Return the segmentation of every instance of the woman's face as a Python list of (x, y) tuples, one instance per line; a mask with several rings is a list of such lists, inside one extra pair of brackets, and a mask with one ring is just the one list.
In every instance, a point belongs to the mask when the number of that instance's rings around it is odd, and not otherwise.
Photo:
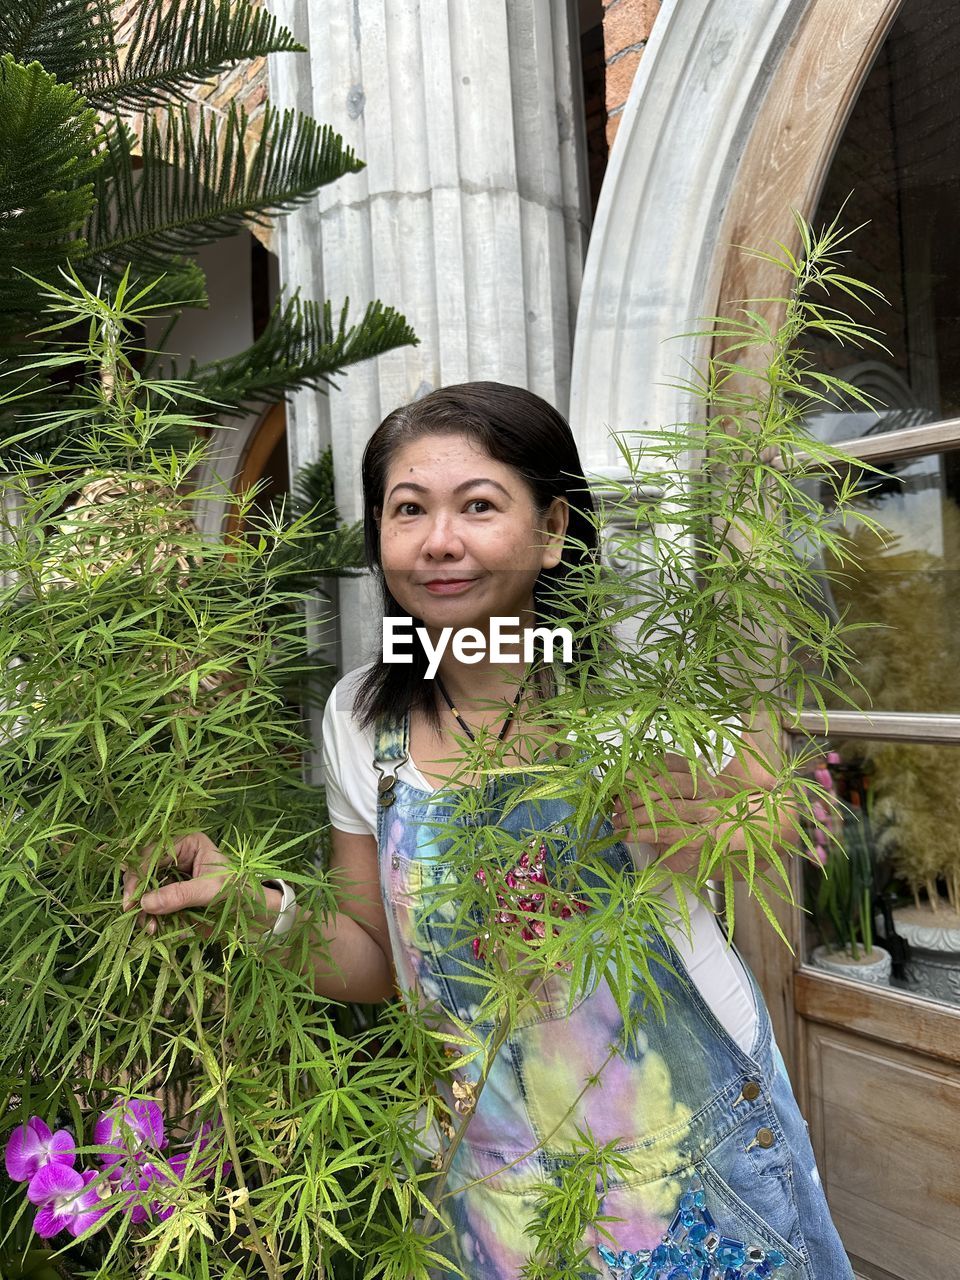
[(565, 499), (555, 499), (546, 513), (538, 513), (530, 487), (516, 470), (491, 458), (469, 435), (446, 434), (422, 436), (398, 448), (390, 462), (379, 521), (381, 562), (388, 589), (402, 608), (429, 628), (484, 626), (492, 616), (521, 617), (533, 607), (533, 586), (542, 569), (555, 566), (560, 559), (568, 512)]

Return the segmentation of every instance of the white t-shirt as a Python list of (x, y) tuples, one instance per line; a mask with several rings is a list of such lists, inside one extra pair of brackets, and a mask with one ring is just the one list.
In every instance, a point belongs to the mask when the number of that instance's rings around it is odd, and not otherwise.
[[(348, 833), (376, 835), (377, 777), (373, 764), (375, 736), (373, 727), (360, 728), (352, 712), (357, 683), (368, 668), (360, 668), (340, 680), (329, 697), (323, 719), (323, 764), (328, 810), (333, 827)], [(687, 902), (691, 925), (688, 937), (678, 910), (678, 923), (670, 938), (706, 1004), (732, 1039), (748, 1054), (754, 1042), (757, 1028), (757, 1013), (749, 980), (735, 952), (727, 945), (714, 915), (700, 899), (690, 896)], [(409, 757), (397, 770), (398, 778), (423, 791), (435, 790)], [(649, 846), (632, 846), (631, 853), (638, 862), (653, 854)], [(665, 897), (669, 903), (673, 890), (666, 890)]]

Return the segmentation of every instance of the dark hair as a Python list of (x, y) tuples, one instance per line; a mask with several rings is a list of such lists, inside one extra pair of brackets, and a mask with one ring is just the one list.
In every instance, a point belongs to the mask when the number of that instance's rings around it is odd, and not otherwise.
[[(542, 398), (524, 388), (493, 382), (474, 382), (442, 388), (390, 413), (370, 438), (364, 452), (361, 469), (364, 505), (364, 536), (367, 561), (379, 582), (385, 617), (408, 616), (388, 590), (381, 567), (378, 516), (383, 503), (389, 465), (396, 451), (413, 439), (436, 434), (467, 434), (492, 458), (516, 470), (530, 487), (538, 511), (544, 515), (555, 497), (564, 497), (569, 505), (569, 522), (562, 558), (556, 567), (542, 570), (534, 591), (538, 617), (545, 621), (556, 611), (557, 589), (597, 559), (597, 528), (592, 518), (594, 506), (572, 432), (565, 418)], [(380, 656), (358, 685), (354, 710), (364, 726), (384, 719), (396, 723), (413, 707), (435, 719), (437, 712), (433, 682), (424, 679), (428, 660), (420, 647), (414, 646), (414, 664), (385, 664)]]

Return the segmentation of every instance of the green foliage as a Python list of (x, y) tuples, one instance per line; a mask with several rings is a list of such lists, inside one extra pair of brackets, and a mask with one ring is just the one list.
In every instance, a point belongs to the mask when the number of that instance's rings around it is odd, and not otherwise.
[[(363, 166), (333, 130), (302, 114), (267, 109), (254, 123), (241, 108), (218, 113), (202, 104), (185, 105), (186, 90), (245, 60), (302, 49), (290, 32), (262, 8), (244, 0), (152, 0), (132, 7), (115, 0), (27, 0), (0, 13), (0, 117), (6, 122), (0, 150), (0, 343), (17, 350), (38, 322), (40, 298), (35, 281), (70, 265), (91, 289), (103, 278), (115, 287), (129, 267), (133, 279), (167, 278), (152, 297), (185, 306), (207, 306), (206, 281), (195, 256), (201, 247), (290, 210), (326, 184)], [(374, 302), (359, 320), (348, 325), (343, 303), (337, 328), (328, 304), (293, 299), (278, 305), (263, 336), (247, 352), (197, 373), (204, 392), (230, 410), (257, 400), (276, 400), (292, 389), (324, 383), (353, 363), (417, 339), (401, 315)], [(136, 141), (123, 111), (144, 110), (142, 137)], [(183, 410), (197, 411), (196, 399)]]
[(37, 274), (48, 274), (84, 249), (80, 234), (94, 201), (91, 178), (100, 163), (95, 151), (97, 135), (96, 114), (70, 85), (60, 84), (35, 61), (23, 66), (8, 53), (0, 57), (0, 116), (4, 123), (0, 138), (0, 341), (21, 332), (36, 314), (39, 303), (35, 284), (23, 274), (25, 240), (29, 237), (30, 263)]
[(829, 846), (813, 895), (815, 917), (822, 936), (836, 949), (844, 950), (855, 960), (860, 958), (861, 948), (868, 957), (873, 948), (874, 883), (873, 852), (867, 816), (861, 809), (840, 801), (834, 810), (840, 819), (840, 833)]
[[(304, 975), (326, 952), (316, 928), (339, 908), (336, 879), (314, 865), (323, 805), (301, 780), (302, 722), (284, 698), (286, 670), (303, 662), (296, 547), (329, 537), (330, 520), (292, 512), (233, 542), (196, 535), (190, 516), (211, 494), (186, 486), (203, 446), (177, 453), (166, 444), (194, 390), (139, 376), (125, 346), (151, 298), (122, 285), (119, 304), (85, 289), (50, 291), (56, 333), (85, 320), (87, 347), (43, 357), (54, 370), (80, 358), (94, 371), (69, 421), (21, 422), (24, 439), (4, 457), (0, 633), (0, 823), (7, 855), (0, 867), (2, 1089), (11, 1124), (34, 1113), (89, 1133), (89, 1117), (118, 1096), (162, 1096), (175, 1137), (214, 1123), (212, 1180), (171, 1178), (158, 1194), (176, 1212), (153, 1226), (130, 1225), (115, 1194), (106, 1225), (63, 1255), (70, 1274), (114, 1280), (167, 1276), (422, 1280), (457, 1254), (449, 1214), (464, 1186), (450, 1175), (474, 1106), (511, 1031), (558, 976), (572, 1003), (606, 979), (631, 1036), (643, 1021), (668, 1015), (651, 937), (665, 935), (674, 918), (664, 888), (704, 892), (708, 877), (721, 882), (731, 929), (734, 873), (762, 905), (789, 894), (783, 819), (801, 842), (823, 788), (802, 779), (807, 764), (746, 729), (792, 714), (807, 698), (830, 699), (850, 657), (841, 623), (828, 622), (808, 601), (812, 571), (798, 546), (827, 546), (839, 563), (848, 563), (842, 523), (826, 528), (802, 481), (813, 467), (833, 484), (841, 517), (851, 498), (835, 452), (809, 439), (802, 417), (828, 389), (798, 353), (803, 335), (823, 327), (857, 336), (809, 298), (836, 273), (836, 236), (828, 232), (798, 261), (780, 259), (791, 291), (774, 328), (753, 308), (717, 325), (721, 350), (693, 386), (707, 403), (706, 421), (674, 428), (641, 449), (621, 442), (629, 477), (619, 494), (619, 570), (584, 569), (585, 608), (556, 600), (557, 622), (576, 629), (592, 657), (559, 682), (542, 672), (541, 693), (514, 744), (528, 762), (522, 779), (487, 734), (466, 757), (465, 774), (498, 782), (503, 805), (563, 797), (584, 840), (520, 932), (496, 903), (528, 842), (512, 840), (486, 815), (484, 787), (459, 788), (454, 822), (440, 824), (449, 874), (428, 906), (444, 906), (453, 946), (486, 924), (474, 972), (477, 1014), (468, 1022), (397, 1002), (352, 1034)], [(607, 1229), (600, 1213), (603, 1179), (631, 1177), (630, 1156), (581, 1132), (540, 1197), (531, 1226), (529, 1280), (555, 1280), (582, 1271), (587, 1227)], [(228, 853), (231, 876), (204, 920), (172, 915), (151, 935), (121, 905), (122, 869), (146, 857), (144, 888), (159, 882), (174, 838), (202, 828)], [(665, 854), (628, 878), (605, 869), (599, 821), (626, 792), (643, 795), (674, 850), (702, 839), (695, 865), (681, 873)], [(262, 878), (279, 874), (296, 885), (305, 911), (283, 947), (267, 946), (257, 908)], [(715, 812), (705, 826), (682, 822), (659, 775), (676, 751), (688, 756)], [(566, 1107), (549, 1141), (603, 1077), (604, 1063)], [(61, 443), (46, 461), (26, 453), (52, 430)], [(655, 482), (663, 499), (638, 512), (633, 495)], [(329, 475), (321, 471), (314, 490), (330, 496)], [(635, 640), (616, 634), (626, 622), (640, 628)], [(564, 837), (551, 828), (533, 836), (552, 843)]]
[(223, 118), (206, 113), (196, 125), (186, 106), (171, 108), (150, 118), (138, 140), (119, 117), (109, 123), (104, 133), (105, 161), (95, 179), (96, 208), (88, 229), (88, 245), (84, 255), (89, 269), (110, 271), (134, 261), (143, 272), (155, 275), (167, 270), (170, 259), (242, 229), (248, 222), (266, 222), (267, 216), (290, 208), (324, 185), (363, 167), (334, 131), (304, 116), (267, 108), (259, 141), (248, 156), (245, 147), (250, 124), (244, 111), (232, 106)]
[(580, 1134), (580, 1149), (572, 1152), (570, 1162), (560, 1170), (556, 1183), (545, 1183), (539, 1196), (534, 1233), (537, 1246), (522, 1272), (523, 1280), (579, 1280), (588, 1266), (590, 1249), (583, 1245), (590, 1227), (604, 1233), (604, 1223), (614, 1220), (603, 1215), (601, 1209), (611, 1173), (630, 1176), (632, 1169), (629, 1156), (616, 1150), (616, 1141), (600, 1146), (590, 1134)]
[(300, 515), (311, 513), (331, 532), (341, 524), (340, 516), (336, 506), (332, 448), (328, 447), (314, 462), (307, 464), (298, 471), (293, 480), (289, 497), (289, 506), (294, 513)]
[(401, 315), (377, 302), (370, 303), (358, 323), (348, 324), (348, 309), (345, 303), (336, 319), (330, 303), (303, 302), (296, 294), (288, 303), (277, 302), (261, 336), (238, 356), (204, 365), (191, 364), (187, 376), (200, 392), (228, 409), (259, 401), (279, 399), (284, 389), (293, 385), (320, 387), (334, 384), (334, 378), (353, 364), (415, 341), (413, 333)]
[(292, 490), (277, 517), (283, 519), (308, 518), (325, 536), (297, 549), (297, 585), (304, 590), (321, 588), (322, 580), (330, 577), (347, 576), (365, 567), (362, 521), (347, 525), (342, 522), (335, 503), (332, 450), (328, 447), (315, 462), (306, 465), (293, 477)]
[(110, 0), (23, 0), (23, 3), (6, 4), (0, 12), (0, 48), (11, 53), (17, 61), (24, 64), (35, 61), (63, 84), (71, 83), (85, 97), (87, 85), (117, 72), (119, 62)]
[[(67, 1273), (130, 1278), (148, 1262), (152, 1274), (316, 1276), (332, 1248), (353, 1250), (342, 1230), (363, 1221), (374, 1189), (402, 1231), (411, 1229), (417, 1206), (416, 1116), (431, 1101), (443, 1060), (436, 1038), (397, 1010), (374, 1031), (343, 1036), (333, 1007), (315, 997), (303, 972), (316, 941), (303, 924), (283, 948), (268, 948), (257, 912), (262, 877), (283, 874), (316, 919), (334, 910), (335, 886), (314, 861), (324, 822), (322, 795), (301, 781), (300, 761), (307, 747), (299, 709), (285, 701), (285, 675), (305, 662), (302, 594), (290, 591), (299, 549), (328, 537), (309, 515), (255, 522), (246, 537), (229, 541), (199, 534), (193, 521), (205, 502), (225, 497), (219, 486), (190, 487), (205, 446), (174, 452), (162, 442), (185, 421), (174, 403), (183, 388), (140, 378), (128, 347), (150, 304), (149, 296), (122, 289), (120, 306), (79, 286), (48, 292), (55, 332), (88, 320), (88, 346), (44, 357), (53, 369), (83, 361), (95, 372), (72, 408), (69, 433), (55, 419), (25, 427), (31, 445), (53, 431), (62, 443), (42, 456), (6, 452), (0, 490), (0, 824), (9, 854), (0, 871), (0, 964), (2, 972), (0, 1096), (10, 1124), (35, 1113), (89, 1136), (92, 1118), (116, 1097), (162, 1096), (174, 1142), (210, 1120), (219, 1134), (214, 1182), (169, 1177), (178, 1214), (153, 1228), (124, 1227), (123, 1196), (115, 1196), (110, 1227), (70, 1248)], [(232, 877), (214, 912), (209, 942), (185, 918), (165, 923), (154, 938), (121, 905), (122, 872), (146, 856), (144, 888), (160, 879), (172, 839), (194, 828), (208, 831), (230, 855)]]
[[(815, 239), (801, 222), (806, 251), (799, 261), (782, 246), (780, 256), (762, 255), (779, 267), (792, 287), (789, 295), (749, 305), (711, 325), (714, 355), (685, 386), (706, 408), (705, 419), (643, 437), (639, 446), (623, 437), (620, 452), (627, 474), (599, 522), (616, 517), (618, 571), (592, 566), (551, 605), (552, 624), (569, 627), (595, 655), (525, 719), (527, 758), (569, 756), (562, 772), (552, 763), (530, 767), (541, 779), (508, 799), (561, 797), (570, 804), (576, 829), (586, 832), (626, 794), (640, 794), (657, 827), (670, 828), (673, 843), (629, 885), (610, 883), (600, 860), (604, 839), (587, 842), (562, 889), (568, 903), (589, 903), (593, 933), (540, 916), (548, 939), (532, 945), (492, 922), (490, 948), (503, 959), (496, 986), (484, 991), (482, 1007), (490, 1018), (522, 1001), (530, 964), (542, 976), (563, 965), (581, 988), (608, 979), (628, 1024), (630, 995), (639, 983), (652, 1008), (658, 1007), (657, 973), (644, 958), (646, 929), (663, 929), (663, 887), (704, 893), (708, 881), (717, 881), (730, 933), (735, 925), (734, 885), (739, 878), (779, 934), (772, 901), (793, 898), (784, 836), (813, 857), (814, 803), (826, 799), (823, 787), (806, 775), (820, 748), (787, 748), (769, 728), (794, 721), (805, 705), (849, 704), (855, 681), (846, 622), (827, 618), (812, 600), (811, 550), (829, 554), (839, 573), (854, 562), (846, 522), (877, 528), (856, 505), (857, 489), (838, 451), (813, 439), (803, 422), (837, 391), (837, 380), (814, 369), (802, 349), (804, 338), (827, 331), (849, 341), (871, 341), (873, 336), (819, 299), (833, 287), (855, 294), (863, 290), (841, 272), (843, 236), (832, 226)], [(466, 794), (449, 832), (451, 860), (463, 869), (444, 897), (464, 924), (477, 909), (489, 915), (492, 874), (521, 853), (502, 832), (483, 828), (483, 852), (455, 826), (479, 802)], [(707, 830), (682, 820), (664, 782), (671, 753), (688, 759), (713, 815)], [(483, 740), (467, 758), (467, 771), (502, 772), (493, 743)], [(828, 525), (806, 482), (813, 472), (830, 491), (835, 517)], [(694, 841), (701, 843), (698, 865), (678, 873), (668, 859)], [(723, 757), (734, 759), (734, 775), (718, 781), (714, 775)], [(633, 639), (611, 643), (611, 627), (624, 627)], [(473, 880), (478, 865), (487, 882)], [(757, 777), (767, 783), (758, 799)]]

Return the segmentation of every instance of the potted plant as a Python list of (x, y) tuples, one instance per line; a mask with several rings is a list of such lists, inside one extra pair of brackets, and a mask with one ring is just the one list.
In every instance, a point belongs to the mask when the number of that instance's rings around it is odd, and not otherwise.
[(881, 846), (887, 850), (897, 874), (905, 881), (913, 898), (893, 911), (895, 932), (910, 945), (905, 974), (917, 993), (960, 1005), (960, 811), (960, 794), (944, 765), (945, 750), (932, 744), (912, 744), (901, 746), (894, 756), (891, 744), (883, 744), (877, 751), (877, 766), (880, 777), (877, 806)]
[(858, 786), (850, 787), (844, 800), (837, 795), (834, 772), (843, 768), (839, 754), (831, 751), (813, 773), (825, 794), (823, 800), (815, 802), (814, 842), (824, 871), (813, 895), (813, 911), (823, 942), (813, 950), (812, 959), (815, 966), (831, 973), (876, 985), (887, 985), (891, 970), (891, 957), (889, 952), (875, 945), (873, 924), (874, 854), (869, 817), (862, 803), (862, 792)]

